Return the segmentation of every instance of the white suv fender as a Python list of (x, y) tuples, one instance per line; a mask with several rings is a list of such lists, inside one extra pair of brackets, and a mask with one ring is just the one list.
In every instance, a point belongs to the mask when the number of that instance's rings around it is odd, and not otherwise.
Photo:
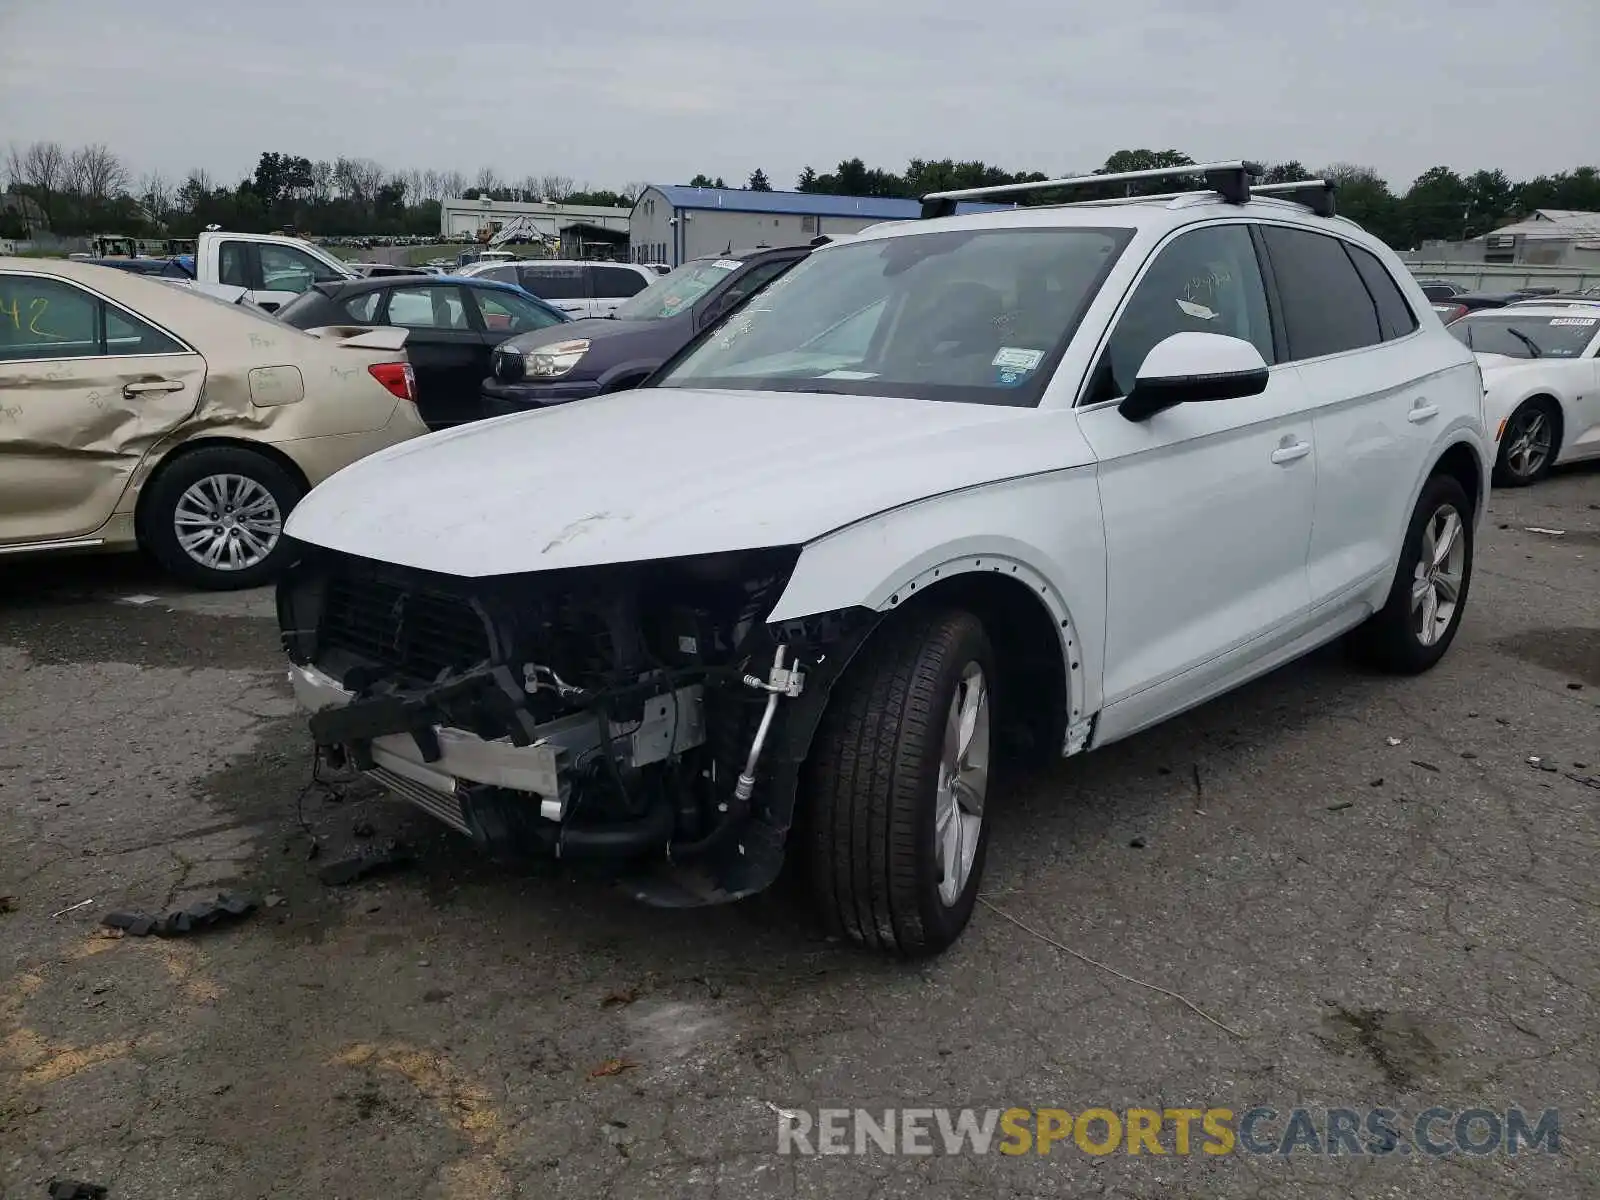
[[(767, 619), (771, 624), (854, 607), (885, 614), (958, 581), (970, 585), (983, 576), (991, 595), (1004, 595), (1011, 604), (1035, 603), (1054, 634), (1048, 651), (1060, 656), (1070, 751), (1081, 747), (1081, 738), (1070, 733), (1099, 708), (1105, 616), (1106, 548), (1094, 465), (1090, 464), (938, 496), (852, 523), (805, 546), (786, 588)], [(1045, 620), (1030, 624), (1043, 635)], [(995, 639), (1009, 631), (990, 630)]]

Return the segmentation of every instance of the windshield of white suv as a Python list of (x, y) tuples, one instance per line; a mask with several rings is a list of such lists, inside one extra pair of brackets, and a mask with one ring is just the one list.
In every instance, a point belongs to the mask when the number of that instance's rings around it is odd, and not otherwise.
[(1600, 329), (1600, 316), (1538, 316), (1498, 312), (1470, 315), (1447, 326), (1448, 331), (1475, 353), (1486, 353), (1524, 359), (1579, 357)]
[(620, 320), (654, 320), (674, 316), (685, 310), (742, 265), (738, 259), (694, 260), (657, 279), (615, 309), (614, 316)]
[(1133, 231), (1120, 228), (992, 228), (915, 233), (823, 247), (774, 281), (718, 325), (666, 371), (655, 386), (902, 396), (932, 400), (1023, 406), (1036, 405), (1055, 362)]

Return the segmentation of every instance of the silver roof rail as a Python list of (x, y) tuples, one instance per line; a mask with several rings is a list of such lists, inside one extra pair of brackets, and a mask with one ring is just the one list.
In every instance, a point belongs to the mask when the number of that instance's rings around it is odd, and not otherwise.
[[(1217, 193), (1229, 204), (1246, 204), (1253, 193), (1279, 196), (1305, 205), (1321, 216), (1333, 216), (1334, 184), (1318, 180), (1252, 186), (1251, 179), (1265, 173), (1259, 164), (1240, 160), (1136, 171), (1082, 176), (937, 192), (923, 196), (921, 214), (924, 219), (954, 215), (959, 201), (1073, 187), (1201, 175), (1207, 190)], [(1066, 202), (1067, 206), (1103, 206), (1174, 199), (1194, 193), (1194, 189), (1151, 196), (1135, 196), (1105, 200)]]

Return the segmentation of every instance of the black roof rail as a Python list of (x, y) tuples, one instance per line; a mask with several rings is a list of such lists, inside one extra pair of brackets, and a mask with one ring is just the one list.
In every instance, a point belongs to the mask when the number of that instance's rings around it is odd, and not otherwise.
[(1255, 193), (1302, 204), (1318, 216), (1330, 218), (1337, 216), (1335, 199), (1338, 185), (1328, 180), (1312, 180), (1260, 185), (1254, 188)]
[[(1036, 191), (1045, 191), (1078, 186), (1096, 186), (1105, 184), (1200, 175), (1204, 179), (1206, 187), (1218, 193), (1227, 203), (1242, 204), (1250, 199), (1252, 177), (1260, 177), (1265, 172), (1259, 164), (1241, 160), (1227, 161), (1006, 184), (931, 193), (923, 197), (921, 215), (924, 219), (954, 215), (959, 202)], [(1128, 201), (1138, 201), (1149, 197), (1129, 197)]]

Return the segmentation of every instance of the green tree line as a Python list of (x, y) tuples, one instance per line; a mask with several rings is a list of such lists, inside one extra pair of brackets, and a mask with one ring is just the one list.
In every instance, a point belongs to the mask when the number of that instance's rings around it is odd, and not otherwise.
[[(1395, 190), (1374, 168), (1338, 162), (1313, 170), (1293, 161), (1265, 167), (1264, 182), (1290, 182), (1322, 177), (1338, 185), (1337, 209), (1397, 249), (1408, 249), (1425, 241), (1470, 239), (1532, 214), (1536, 209), (1564, 209), (1600, 212), (1600, 174), (1593, 165), (1515, 182), (1502, 170), (1483, 169), (1464, 174), (1445, 166), (1432, 167), (1402, 190)], [(1188, 165), (1196, 161), (1178, 150), (1135, 149), (1115, 152), (1098, 168), (1054, 172), (1012, 172), (981, 162), (911, 160), (903, 172), (867, 166), (859, 157), (840, 162), (833, 171), (821, 174), (807, 166), (795, 184), (800, 192), (914, 198), (933, 192), (1093, 174), (1106, 174)], [(1183, 181), (1162, 179), (1076, 190), (1068, 196), (1043, 192), (1018, 196), (1021, 203), (1042, 203), (1180, 191)]]
[(69, 149), (56, 142), (37, 142), (24, 146), (11, 145), (0, 165), (10, 202), (0, 205), (0, 236), (23, 238), (36, 229), (67, 237), (99, 234), (192, 236), (210, 223), (241, 232), (265, 232), (289, 227), (310, 235), (434, 235), (440, 229), (440, 201), (457, 197), (513, 201), (544, 201), (628, 207), (640, 184), (622, 192), (582, 188), (569, 177), (554, 174), (508, 181), (486, 166), (470, 177), (459, 171), (416, 170), (391, 171), (371, 159), (341, 157), (332, 161), (276, 152), (262, 152), (253, 174), (230, 186), (197, 169), (180, 182), (154, 173), (136, 178), (126, 164), (103, 144)]
[[(620, 191), (596, 190), (555, 174), (510, 181), (486, 166), (470, 177), (459, 171), (390, 171), (371, 159), (343, 157), (330, 161), (277, 152), (263, 152), (252, 175), (229, 186), (196, 169), (180, 182), (152, 173), (135, 179), (129, 167), (103, 144), (69, 149), (53, 141), (11, 147), (0, 165), (8, 191), (0, 210), (0, 236), (23, 237), (36, 228), (67, 236), (99, 234), (191, 236), (209, 224), (246, 232), (287, 228), (314, 235), (433, 235), (439, 231), (441, 200), (452, 197), (628, 206), (644, 185), (630, 184)], [(1592, 165), (1516, 182), (1502, 170), (1482, 169), (1464, 174), (1443, 165), (1431, 168), (1399, 191), (1370, 167), (1338, 162), (1313, 171), (1297, 161), (1266, 167), (1267, 182), (1327, 178), (1339, 185), (1338, 209), (1399, 250), (1425, 241), (1473, 238), (1543, 208), (1600, 211), (1600, 173)], [(935, 191), (1045, 180), (1044, 172), (1013, 172), (979, 161), (913, 159), (902, 172), (869, 166), (859, 157), (842, 161), (830, 172), (802, 171), (794, 186), (801, 192), (913, 198)], [(1115, 152), (1098, 169), (1054, 172), (1054, 176), (1113, 173), (1191, 164), (1195, 161), (1178, 150), (1133, 149)], [(1158, 193), (1182, 186), (1170, 179), (1074, 190), (1070, 197), (1041, 192), (1023, 195), (1023, 203)], [(771, 191), (768, 175), (758, 168), (744, 183), (749, 190)], [(725, 187), (723, 177), (696, 174), (691, 186)]]

